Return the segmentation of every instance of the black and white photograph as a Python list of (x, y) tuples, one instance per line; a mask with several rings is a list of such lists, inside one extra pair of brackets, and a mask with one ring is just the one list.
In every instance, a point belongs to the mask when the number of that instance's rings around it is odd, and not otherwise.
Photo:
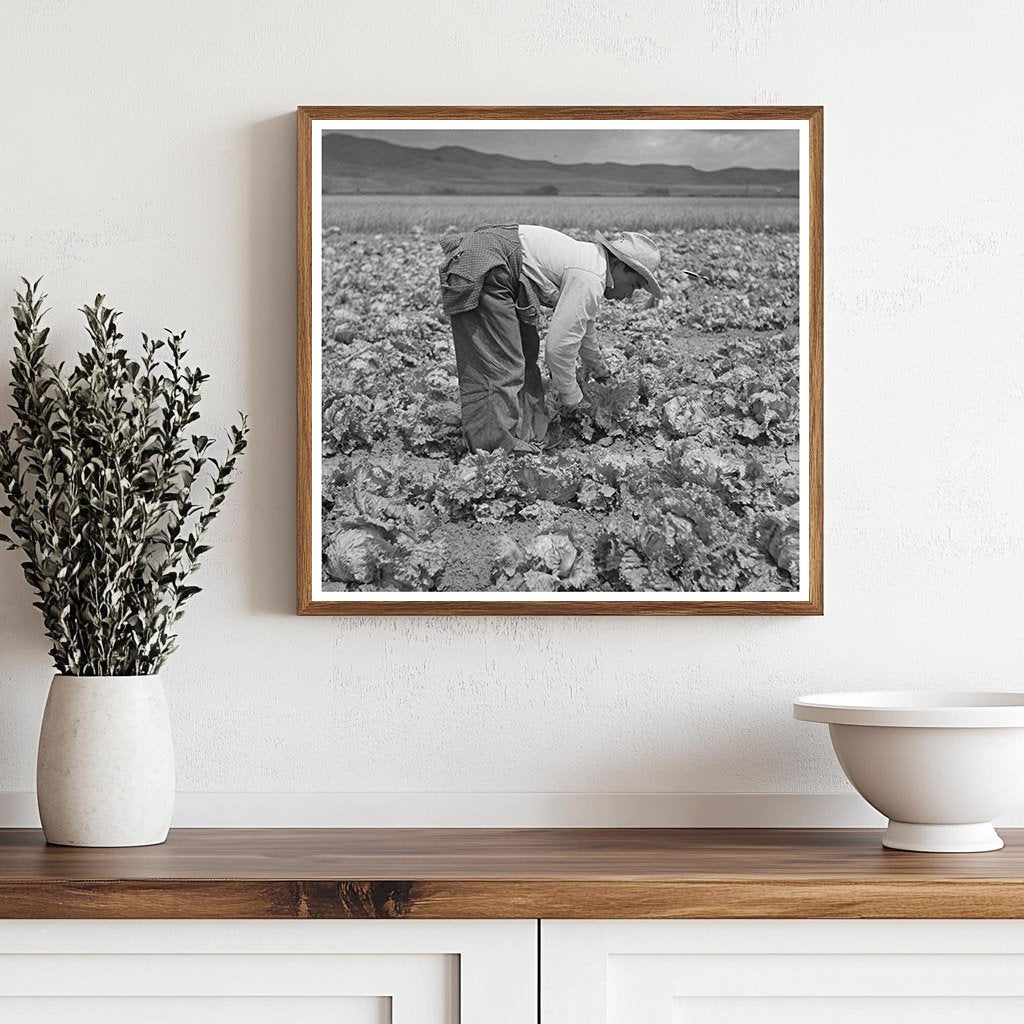
[(456, 599), (463, 601), (576, 601), (580, 599), (686, 601), (808, 602), (808, 530), (808, 134), (806, 121), (488, 121), (313, 120), (311, 144), (311, 507), (312, 597), (320, 602)]

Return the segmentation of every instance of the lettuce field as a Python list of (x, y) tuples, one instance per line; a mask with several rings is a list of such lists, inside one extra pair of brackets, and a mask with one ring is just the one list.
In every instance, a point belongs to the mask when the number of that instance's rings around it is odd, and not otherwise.
[[(357, 231), (326, 209), (323, 238), (322, 457), (323, 587), (329, 591), (790, 592), (799, 586), (799, 248), (796, 228), (773, 215), (767, 223), (649, 230), (660, 245), (666, 298), (649, 309), (645, 292), (629, 303), (603, 302), (596, 328), (612, 377), (603, 383), (580, 378), (592, 411), (565, 423), (563, 446), (549, 455), (467, 454), (461, 438), (455, 357), (450, 328), (440, 308), (435, 268), (441, 259), (433, 228), (390, 223), (386, 232)], [(683, 269), (698, 271), (706, 279), (685, 289)]]

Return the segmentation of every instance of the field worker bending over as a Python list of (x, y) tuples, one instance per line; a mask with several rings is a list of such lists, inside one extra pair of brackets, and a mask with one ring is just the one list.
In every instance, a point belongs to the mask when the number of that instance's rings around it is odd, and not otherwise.
[(443, 310), (449, 315), (454, 338), (460, 391), (463, 434), (470, 451), (537, 451), (556, 446), (561, 438), (557, 422), (551, 425), (545, 407), (544, 385), (538, 363), (540, 306), (553, 308), (545, 341), (545, 361), (563, 408), (578, 409), (584, 399), (576, 378), (577, 358), (596, 379), (606, 379), (608, 372), (595, 333), (595, 320), (601, 299), (627, 300), (638, 287), (648, 290), (657, 300), (662, 293), (655, 276), (661, 258), (656, 244), (646, 233), (626, 232), (605, 236), (597, 231), (590, 242), (576, 240), (559, 231), (540, 226), (511, 224), (481, 227), (439, 239), (445, 255), (439, 268)]

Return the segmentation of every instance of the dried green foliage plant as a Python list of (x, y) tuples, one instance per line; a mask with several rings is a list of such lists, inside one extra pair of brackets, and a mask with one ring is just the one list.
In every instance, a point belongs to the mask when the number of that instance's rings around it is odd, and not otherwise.
[(202, 540), (221, 507), (248, 439), (245, 415), (230, 430), (225, 454), (213, 458), (211, 438), (190, 432), (208, 374), (185, 366), (184, 332), (157, 339), (142, 335), (142, 358), (136, 362), (119, 343), (118, 312), (104, 305), (103, 295), (83, 310), (91, 343), (70, 371), (47, 360), (47, 328), (42, 327), (44, 297), (26, 280), (14, 306), (15, 342), (12, 371), (14, 426), (0, 433), (0, 483), (8, 499), (1, 509), (11, 527), (0, 539), (26, 556), (21, 568), (37, 595), (56, 670), (72, 676), (156, 674), (176, 645), (176, 625), (187, 601), (201, 589), (188, 583), (208, 547)]

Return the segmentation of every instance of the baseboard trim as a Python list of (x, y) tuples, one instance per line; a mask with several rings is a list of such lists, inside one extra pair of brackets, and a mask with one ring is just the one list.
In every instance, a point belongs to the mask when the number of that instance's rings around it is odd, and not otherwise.
[[(885, 820), (855, 794), (546, 793), (205, 793), (178, 793), (173, 824), (177, 827), (374, 827), (399, 828), (430, 827), (535, 827), (882, 827)], [(39, 827), (34, 792), (0, 792), (0, 827)], [(1017, 812), (996, 822), (1010, 828), (1024, 824), (1024, 814)]]
[[(178, 793), (174, 818), (176, 827), (783, 827), (868, 827), (884, 825), (883, 819), (856, 795), (631, 793), (216, 793)], [(34, 793), (0, 793), (0, 827), (37, 827), (39, 823)]]

